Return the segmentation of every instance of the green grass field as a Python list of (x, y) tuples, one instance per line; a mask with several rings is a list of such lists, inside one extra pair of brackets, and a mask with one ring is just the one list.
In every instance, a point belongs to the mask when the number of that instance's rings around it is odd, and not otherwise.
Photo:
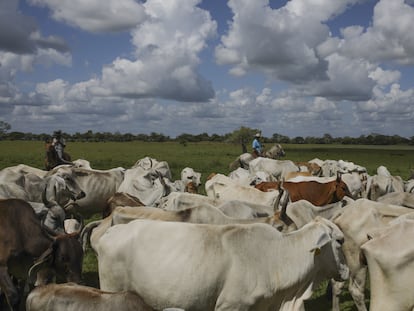
[[(115, 142), (95, 143), (69, 142), (66, 151), (75, 159), (81, 158), (90, 161), (93, 168), (100, 169), (107, 169), (120, 166), (127, 168), (131, 166), (138, 160), (146, 156), (168, 162), (174, 178), (179, 178), (180, 171), (187, 166), (201, 172), (204, 178), (213, 172), (229, 173), (228, 165), (241, 153), (241, 146), (232, 144), (202, 142), (204, 143), (189, 143), (185, 146), (174, 142), (157, 143), (139, 142), (131, 142), (119, 143)], [(399, 145), (393, 146), (316, 145), (301, 145), (289, 144), (283, 146), (286, 152), (286, 159), (297, 161), (307, 161), (314, 158), (352, 161), (367, 168), (369, 174), (374, 175), (379, 165), (385, 165), (393, 175), (398, 175), (405, 179), (409, 178), (410, 170), (414, 170), (414, 146)], [(45, 151), (43, 142), (35, 141), (0, 141), (0, 169), (22, 163), (44, 169), (44, 157)]]
[[(81, 158), (90, 161), (92, 167), (96, 169), (108, 169), (119, 166), (129, 168), (138, 160), (148, 156), (161, 161), (167, 161), (173, 174), (173, 179), (179, 179), (181, 170), (188, 166), (202, 173), (202, 182), (212, 171), (225, 174), (229, 173), (229, 165), (241, 152), (241, 147), (237, 145), (221, 143), (189, 143), (185, 146), (178, 143), (154, 143), (134, 142), (116, 143), (118, 142), (93, 143), (69, 142), (66, 151), (71, 155), (73, 160)], [(291, 144), (283, 146), (286, 152), (286, 159), (297, 161), (307, 161), (314, 158), (351, 161), (367, 168), (369, 174), (374, 175), (378, 166), (383, 165), (387, 167), (392, 174), (401, 176), (404, 180), (408, 179), (414, 167), (414, 146), (360, 146), (338, 145), (298, 145)], [(35, 141), (0, 141), (0, 169), (22, 163), (39, 168), (44, 168), (44, 157), (45, 151), (43, 142)], [(97, 269), (97, 262), (94, 254), (89, 250), (84, 259), (84, 280), (87, 285), (98, 286)], [(326, 283), (313, 296), (306, 304), (306, 310), (319, 311), (330, 310), (330, 300), (325, 299)], [(355, 311), (356, 309), (348, 292), (344, 291), (341, 297), (341, 311)]]

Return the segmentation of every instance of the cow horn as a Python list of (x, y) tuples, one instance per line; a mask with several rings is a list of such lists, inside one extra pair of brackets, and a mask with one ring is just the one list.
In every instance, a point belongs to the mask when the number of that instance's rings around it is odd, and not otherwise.
[(283, 202), (282, 201), (282, 206), (280, 215), (280, 219), (287, 225), (289, 225), (293, 223), (293, 222), (289, 216), (288, 216), (286, 212), (289, 199), (289, 194), (288, 190), (285, 189), (285, 194), (286, 196)]
[(47, 262), (52, 259), (53, 260), (54, 247), (54, 243), (52, 243), (50, 247), (42, 254), (30, 268), (28, 272), (28, 281), (29, 285), (33, 285), (35, 283), (34, 278), (36, 278), (37, 274), (37, 273), (42, 267)]
[(156, 173), (160, 181), (160, 182), (164, 189), (163, 197), (164, 195), (164, 197), (169, 195), (171, 192), (171, 188), (166, 183), (163, 176), (160, 171), (156, 170), (155, 171)]
[(104, 220), (97, 220), (89, 223), (82, 228), (80, 235), (80, 239), (84, 251), (85, 253), (88, 247), (88, 243), (90, 243), (90, 237), (92, 232), (94, 228), (98, 227), (102, 222)]
[(278, 185), (279, 196), (278, 194), (276, 201), (275, 199), (275, 201), (273, 209), (274, 213), (275, 213), (279, 210), (279, 206), (281, 198), (285, 190), (280, 186), (280, 182)]

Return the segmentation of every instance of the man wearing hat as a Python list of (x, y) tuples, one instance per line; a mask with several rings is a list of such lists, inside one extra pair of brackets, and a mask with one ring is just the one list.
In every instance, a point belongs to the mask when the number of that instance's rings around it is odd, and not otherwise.
[(64, 156), (65, 141), (63, 137), (62, 138), (62, 133), (59, 129), (58, 131), (55, 131), (53, 136), (52, 145), (55, 149), (59, 159), (58, 159), (61, 164), (72, 164), (72, 163), (65, 160), (63, 156)]
[(254, 139), (252, 143), (253, 152), (252, 153), (253, 157), (257, 157), (262, 156), (262, 145), (260, 141), (261, 135), (260, 133), (256, 133), (254, 137)]

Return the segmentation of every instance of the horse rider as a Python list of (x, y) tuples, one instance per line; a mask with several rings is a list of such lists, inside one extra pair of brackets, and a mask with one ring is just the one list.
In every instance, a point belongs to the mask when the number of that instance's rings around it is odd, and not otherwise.
[(52, 141), (52, 145), (54, 148), (56, 152), (58, 157), (58, 161), (63, 164), (73, 164), (70, 162), (65, 160), (63, 156), (64, 156), (64, 149), (66, 146), (64, 138), (62, 137), (62, 133), (59, 129), (58, 131), (55, 131), (53, 137)]
[(256, 158), (262, 156), (263, 151), (263, 147), (260, 141), (261, 135), (260, 133), (256, 133), (254, 137), (254, 139), (252, 143), (252, 147), (253, 149), (252, 154), (254, 158)]

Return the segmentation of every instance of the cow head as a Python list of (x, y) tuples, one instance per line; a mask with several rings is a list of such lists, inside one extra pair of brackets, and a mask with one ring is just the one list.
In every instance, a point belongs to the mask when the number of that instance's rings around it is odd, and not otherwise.
[(74, 178), (72, 174), (67, 174), (65, 173), (61, 175), (61, 177), (65, 183), (65, 193), (73, 200), (78, 200), (84, 198), (86, 195), (79, 185), (75, 178)]
[[(195, 172), (192, 168), (186, 167), (181, 172), (181, 180), (185, 183), (183, 184), (187, 185), (190, 183), (192, 183), (193, 184), (189, 187), (196, 187), (195, 191), (196, 190), (197, 191), (198, 187), (201, 186), (201, 173), (197, 172)], [(198, 193), (197, 192), (193, 192), (196, 193)]]
[(74, 234), (62, 235), (55, 237), (49, 248), (44, 252), (30, 269), (28, 274), (29, 278), (29, 284), (34, 284), (35, 286), (49, 284), (55, 277), (57, 282), (72, 282), (79, 283), (81, 280), (83, 253), (83, 249), (78, 239), (79, 233), (72, 233)]
[(338, 171), (337, 175), (335, 191), (334, 195), (336, 199), (335, 202), (340, 201), (346, 196), (350, 197), (351, 198), (353, 197), (347, 185), (342, 179), (341, 176), (343, 175), (339, 172)]
[(47, 207), (51, 206), (56, 205), (63, 207), (71, 200), (77, 200), (85, 197), (85, 194), (77, 182), (73, 174), (69, 171), (63, 169), (58, 171), (54, 174), (52, 174), (45, 179), (45, 189), (42, 196), (43, 202)]

